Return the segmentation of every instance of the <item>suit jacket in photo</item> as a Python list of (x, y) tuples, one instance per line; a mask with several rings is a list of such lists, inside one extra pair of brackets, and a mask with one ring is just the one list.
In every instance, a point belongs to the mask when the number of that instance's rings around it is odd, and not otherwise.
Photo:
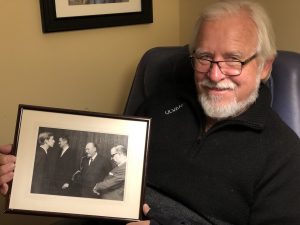
[(50, 179), (49, 170), (49, 162), (47, 154), (44, 149), (39, 146), (38, 146), (36, 150), (34, 165), (33, 172), (31, 187), (31, 193), (33, 193), (48, 194), (49, 190)]
[(100, 198), (105, 199), (115, 200), (119, 200), (122, 201), (124, 196), (124, 185), (125, 181), (126, 163), (124, 163), (119, 166), (115, 167), (114, 169), (109, 172), (108, 176), (105, 177), (104, 180), (96, 185), (96, 189), (100, 194)]
[(63, 153), (65, 154), (61, 155), (61, 150), (57, 156), (56, 161), (55, 170), (53, 178), (53, 194), (62, 195), (67, 195), (72, 194), (68, 192), (71, 189), (67, 189), (63, 190), (62, 186), (66, 183), (70, 184), (72, 176), (75, 172), (78, 167), (77, 162), (76, 155), (76, 151), (74, 151), (74, 149), (69, 148)]
[(99, 197), (93, 192), (93, 189), (96, 184), (97, 183), (102, 181), (109, 172), (111, 169), (111, 165), (110, 160), (107, 159), (103, 157), (98, 154), (94, 160), (89, 164), (89, 158), (83, 158), (80, 173), (80, 196), (85, 197), (90, 197), (95, 198)]

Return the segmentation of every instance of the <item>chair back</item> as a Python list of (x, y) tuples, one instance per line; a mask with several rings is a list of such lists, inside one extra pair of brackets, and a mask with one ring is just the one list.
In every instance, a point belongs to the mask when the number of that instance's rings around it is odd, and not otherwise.
[(273, 65), (272, 73), (269, 82), (272, 95), (272, 108), (279, 114), (283, 121), (289, 126), (297, 133), (298, 137), (300, 137), (300, 54), (295, 52), (285, 51), (278, 51), (277, 57)]

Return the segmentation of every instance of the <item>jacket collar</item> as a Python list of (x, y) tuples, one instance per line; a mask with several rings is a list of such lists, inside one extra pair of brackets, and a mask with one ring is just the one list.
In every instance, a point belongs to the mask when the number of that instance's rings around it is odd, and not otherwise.
[[(265, 126), (266, 118), (268, 113), (270, 109), (271, 101), (271, 93), (269, 89), (265, 84), (261, 83), (259, 90), (258, 98), (256, 100), (245, 112), (240, 115), (236, 117), (229, 118), (221, 121), (215, 124), (211, 129), (214, 130), (221, 127), (228, 125), (234, 125), (232, 124), (244, 126), (257, 130), (262, 130)], [(196, 115), (199, 121), (200, 126), (203, 126), (204, 113), (202, 108), (198, 101), (197, 96), (195, 89), (190, 89), (188, 92), (185, 88), (184, 94), (185, 93), (182, 97), (195, 109)]]
[(271, 103), (271, 94), (269, 89), (266, 85), (262, 83), (260, 86), (258, 98), (256, 100), (245, 112), (238, 116), (234, 118), (231, 118), (227, 120), (229, 122), (243, 125), (253, 129), (260, 130), (261, 130), (265, 127), (266, 119), (267, 116), (269, 112)]

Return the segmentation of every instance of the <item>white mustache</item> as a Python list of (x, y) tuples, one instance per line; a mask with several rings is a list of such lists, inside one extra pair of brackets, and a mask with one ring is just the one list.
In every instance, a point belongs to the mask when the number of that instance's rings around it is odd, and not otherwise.
[(207, 79), (204, 80), (200, 82), (198, 82), (198, 85), (210, 88), (214, 88), (223, 90), (224, 89), (228, 89), (233, 90), (235, 89), (237, 85), (234, 83), (228, 80), (224, 80), (217, 83), (211, 81)]

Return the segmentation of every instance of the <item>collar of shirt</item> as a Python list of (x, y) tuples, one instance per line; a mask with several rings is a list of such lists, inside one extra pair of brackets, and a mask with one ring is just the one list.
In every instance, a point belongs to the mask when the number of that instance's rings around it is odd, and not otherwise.
[(94, 162), (94, 160), (97, 156), (97, 151), (94, 156), (89, 159), (89, 166), (93, 160)]
[(64, 148), (61, 153), (60, 157), (62, 157), (65, 152), (69, 149), (69, 145), (68, 147)]

